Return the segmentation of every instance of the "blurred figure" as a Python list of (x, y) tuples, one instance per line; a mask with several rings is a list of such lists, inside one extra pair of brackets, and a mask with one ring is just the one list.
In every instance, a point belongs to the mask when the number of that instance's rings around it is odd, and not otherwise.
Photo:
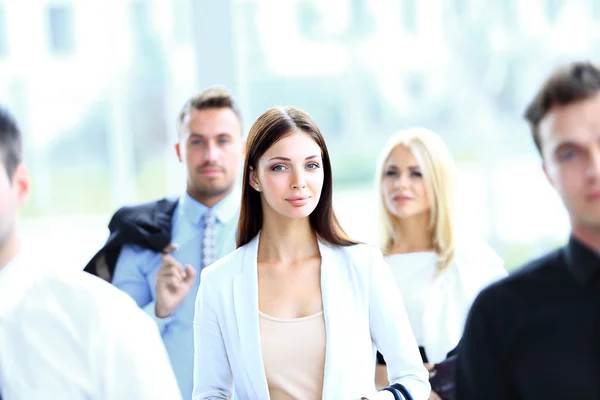
[[(433, 375), (439, 372), (440, 376), (431, 381), (434, 391), (429, 398), (438, 399), (444, 395), (435, 391), (437, 380), (444, 379), (452, 387), (455, 379), (455, 349), (460, 340), (470, 306), (480, 290), (492, 282), (507, 275), (502, 261), (485, 243), (465, 237), (457, 237), (454, 210), (454, 184), (455, 166), (450, 153), (440, 137), (427, 129), (415, 128), (400, 132), (392, 137), (382, 151), (376, 175), (380, 238), (380, 245), (402, 295), (411, 326), (421, 351), (422, 360)], [(379, 354), (378, 359), (377, 378), (378, 386), (387, 385), (387, 376), (384, 358)]]
[(60, 273), (45, 267), (48, 263), (60, 262), (62, 249), (57, 249), (57, 254), (38, 257), (34, 248), (22, 247), (17, 231), (17, 213), (28, 197), (30, 185), (26, 168), (21, 161), (21, 135), (14, 121), (5, 110), (0, 109), (0, 386), (0, 397), (5, 400), (42, 399), (82, 399), (181, 399), (180, 393), (163, 344), (153, 321), (141, 311), (129, 297), (102, 280), (79, 271)]
[[(240, 197), (237, 181), (244, 150), (240, 112), (234, 98), (222, 88), (210, 88), (188, 101), (179, 115), (178, 124), (178, 142), (174, 145), (177, 158), (186, 165), (186, 191), (179, 199), (163, 199), (143, 205), (121, 208), (113, 217), (109, 225), (111, 233), (107, 243), (87, 266), (85, 270), (112, 280), (113, 284), (127, 293), (157, 321), (183, 395), (185, 399), (191, 398), (193, 365), (193, 319), (195, 295), (199, 284), (199, 270), (235, 249), (235, 230), (239, 211)], [(111, 260), (116, 260), (113, 277)]]
[(536, 145), (541, 155), (543, 168), (548, 180), (560, 196), (569, 214), (572, 232), (568, 245), (530, 263), (509, 277), (489, 287), (480, 294), (472, 307), (459, 351), (457, 392), (459, 399), (596, 399), (600, 398), (600, 314), (597, 309), (600, 304), (600, 142), (600, 68), (587, 62), (576, 62), (557, 69), (544, 83), (525, 112)]
[(411, 393), (414, 399), (425, 399), (430, 391), (426, 370), (423, 366), (397, 288), (379, 250), (351, 240), (340, 227), (332, 207), (332, 174), (329, 155), (321, 132), (310, 116), (294, 107), (269, 109), (258, 118), (249, 132), (242, 191), (242, 203), (237, 234), (238, 249), (204, 271), (197, 299), (195, 321), (195, 346), (194, 399), (231, 399), (233, 386), (240, 399), (325, 399), (394, 398), (391, 387), (377, 394), (374, 383), (374, 343), (388, 354), (392, 384)]

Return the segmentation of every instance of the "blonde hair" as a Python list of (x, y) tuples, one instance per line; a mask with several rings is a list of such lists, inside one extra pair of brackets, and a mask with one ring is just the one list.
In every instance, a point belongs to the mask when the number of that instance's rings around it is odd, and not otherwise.
[(416, 159), (421, 170), (430, 206), (429, 232), (431, 232), (433, 245), (438, 257), (437, 267), (439, 273), (447, 268), (454, 258), (455, 246), (454, 213), (454, 162), (449, 151), (441, 138), (435, 133), (423, 128), (413, 128), (396, 133), (390, 138), (381, 153), (376, 174), (376, 183), (378, 202), (379, 228), (379, 243), (381, 250), (389, 254), (395, 244), (403, 239), (398, 237), (394, 228), (394, 220), (385, 203), (382, 187), (385, 165), (392, 151), (398, 146), (402, 146), (410, 150)]

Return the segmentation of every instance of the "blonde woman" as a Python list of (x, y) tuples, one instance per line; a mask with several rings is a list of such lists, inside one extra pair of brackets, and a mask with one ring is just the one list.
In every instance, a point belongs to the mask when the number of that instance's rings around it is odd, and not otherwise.
[[(424, 362), (434, 377), (437, 366), (451, 356), (461, 337), (465, 321), (472, 302), (482, 288), (506, 275), (502, 260), (486, 245), (478, 241), (457, 239), (454, 212), (454, 163), (446, 146), (437, 134), (422, 128), (414, 128), (397, 133), (390, 139), (382, 152), (377, 172), (379, 226), (380, 230), (380, 246), (391, 269), (402, 294), (407, 313)], [(379, 385), (386, 384), (385, 354), (378, 356), (377, 381)], [(432, 391), (430, 399), (439, 399), (443, 396)], [(436, 386), (432, 378), (432, 388)]]

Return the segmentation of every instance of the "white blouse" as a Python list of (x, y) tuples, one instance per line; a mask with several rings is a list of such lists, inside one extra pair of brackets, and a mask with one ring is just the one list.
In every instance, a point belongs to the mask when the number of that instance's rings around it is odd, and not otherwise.
[(461, 338), (468, 313), (472, 303), (479, 292), (489, 284), (507, 275), (503, 260), (490, 248), (482, 242), (472, 242), (456, 249), (454, 261), (442, 274), (436, 275), (437, 254), (433, 252), (420, 252), (389, 255), (385, 257), (390, 267), (403, 298), (405, 307), (418, 345), (424, 347), (428, 362), (437, 363), (445, 359), (448, 352), (454, 349)]

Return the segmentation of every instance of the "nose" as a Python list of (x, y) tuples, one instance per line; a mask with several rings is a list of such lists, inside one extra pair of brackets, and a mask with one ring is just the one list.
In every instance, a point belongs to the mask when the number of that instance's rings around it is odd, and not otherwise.
[(218, 146), (214, 143), (212, 141), (208, 141), (208, 142), (205, 148), (205, 158), (207, 162), (214, 163), (218, 158)]
[(400, 173), (402, 174), (399, 174), (398, 178), (394, 180), (394, 188), (399, 189), (407, 189), (410, 185), (410, 178), (407, 173), (406, 175), (405, 173)]
[(600, 149), (595, 149), (591, 154), (590, 161), (588, 165), (587, 172), (587, 177), (589, 181), (593, 182), (597, 181), (600, 177)]
[(293, 172), (293, 177), (291, 187), (293, 189), (302, 189), (306, 187), (306, 183), (303, 172), (301, 171), (295, 170), (297, 171)]

